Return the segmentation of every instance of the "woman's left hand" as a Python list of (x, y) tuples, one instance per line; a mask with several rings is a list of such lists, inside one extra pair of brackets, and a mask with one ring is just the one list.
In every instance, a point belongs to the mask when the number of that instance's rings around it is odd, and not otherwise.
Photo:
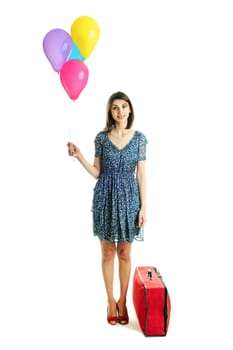
[(145, 211), (141, 209), (139, 212), (138, 225), (139, 228), (143, 227), (145, 225), (146, 221), (146, 213)]

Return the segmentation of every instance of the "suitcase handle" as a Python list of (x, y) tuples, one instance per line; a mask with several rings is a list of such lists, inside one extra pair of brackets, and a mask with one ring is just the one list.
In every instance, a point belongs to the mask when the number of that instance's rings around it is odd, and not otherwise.
[(149, 267), (147, 271), (148, 275), (148, 277), (151, 281), (152, 279), (152, 272), (150, 268)]

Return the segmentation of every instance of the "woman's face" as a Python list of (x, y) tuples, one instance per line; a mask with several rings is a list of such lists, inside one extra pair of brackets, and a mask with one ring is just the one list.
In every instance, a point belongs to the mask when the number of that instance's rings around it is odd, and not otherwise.
[(127, 121), (130, 113), (131, 112), (129, 104), (125, 100), (121, 99), (116, 99), (112, 102), (111, 109), (111, 113), (112, 117), (116, 123), (121, 124), (127, 125)]

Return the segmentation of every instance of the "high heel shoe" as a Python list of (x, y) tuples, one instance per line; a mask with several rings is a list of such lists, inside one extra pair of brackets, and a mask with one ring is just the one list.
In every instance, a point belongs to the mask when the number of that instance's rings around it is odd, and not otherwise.
[(111, 325), (116, 325), (118, 321), (118, 317), (116, 316), (112, 316), (108, 315), (108, 307), (107, 309), (107, 322)]
[(120, 315), (119, 312), (119, 306), (117, 302), (118, 319), (118, 321), (121, 325), (125, 325), (128, 324), (129, 320), (128, 311), (126, 305), (124, 305), (124, 310), (123, 315)]

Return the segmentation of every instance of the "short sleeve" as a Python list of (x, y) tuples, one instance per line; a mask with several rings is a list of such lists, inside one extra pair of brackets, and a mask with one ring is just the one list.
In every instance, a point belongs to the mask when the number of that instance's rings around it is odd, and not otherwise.
[(102, 155), (102, 150), (103, 146), (102, 148), (103, 142), (103, 132), (101, 132), (97, 134), (94, 141), (95, 147), (95, 157), (101, 157)]
[(148, 143), (148, 141), (144, 134), (140, 133), (139, 134), (139, 147), (138, 156), (138, 160), (146, 160), (146, 146)]

